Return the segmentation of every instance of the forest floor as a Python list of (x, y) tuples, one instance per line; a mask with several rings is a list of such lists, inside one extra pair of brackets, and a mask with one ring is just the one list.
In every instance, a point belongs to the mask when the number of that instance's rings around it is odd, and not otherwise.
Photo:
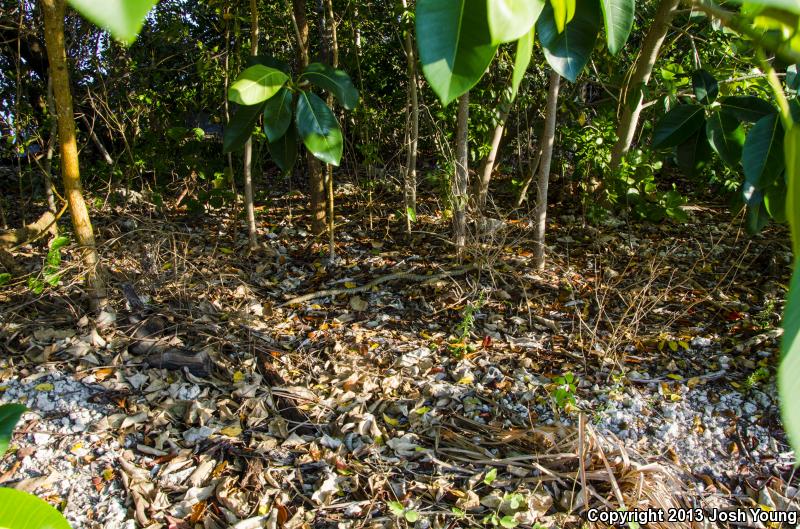
[[(688, 224), (642, 223), (611, 217), (594, 225), (553, 210), (548, 227), (549, 260), (542, 272), (531, 267), (532, 226), (512, 216), (489, 236), (473, 238), (462, 262), (450, 259), (449, 224), (432, 203), (423, 207), (410, 236), (390, 205), (364, 205), (364, 197), (345, 184), (337, 192), (337, 260), (329, 262), (326, 241), (312, 237), (303, 221), (302, 197), (276, 198), (258, 211), (260, 251), (249, 253), (241, 223), (230, 206), (193, 216), (185, 212), (162, 212), (142, 195), (98, 197), (93, 213), (109, 278), (110, 305), (98, 317), (87, 313), (75, 246), (64, 248), (60, 284), (35, 295), (24, 277), (0, 288), (0, 402), (23, 402), (29, 407), (0, 466), (0, 483), (36, 493), (62, 509), (75, 528), (194, 527), (278, 528), (415, 526), (419, 529), (485, 526), (580, 527), (590, 506), (606, 511), (645, 509), (697, 508), (708, 518), (717, 507), (798, 510), (794, 457), (781, 429), (775, 386), (780, 336), (778, 325), (789, 274), (790, 254), (784, 230), (773, 227), (752, 238), (723, 207), (691, 207)], [(41, 273), (45, 251), (41, 243), (21, 248), (16, 255), (34, 276)], [(121, 285), (130, 284), (146, 306), (126, 301)], [(322, 295), (287, 304), (293, 297), (333, 290)], [(648, 526), (692, 526), (684, 519)]]

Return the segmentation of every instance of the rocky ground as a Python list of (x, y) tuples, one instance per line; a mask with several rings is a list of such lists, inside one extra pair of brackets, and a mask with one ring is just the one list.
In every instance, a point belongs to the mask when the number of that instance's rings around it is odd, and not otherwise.
[[(779, 335), (776, 326), (786, 277), (788, 250), (772, 232), (744, 242), (737, 219), (720, 221), (718, 213), (695, 211), (689, 226), (631, 225), (613, 220), (592, 228), (571, 217), (553, 218), (551, 260), (544, 273), (529, 268), (528, 227), (511, 219), (491, 242), (476, 241), (465, 264), (442, 262), (442, 240), (426, 231), (446, 233), (447, 224), (423, 218), (412, 247), (401, 233), (373, 237), (355, 212), (343, 220), (337, 261), (331, 265), (306, 231), (283, 221), (278, 210), (262, 224), (265, 248), (249, 258), (234, 224), (222, 212), (201, 222), (157, 218), (145, 207), (98, 220), (112, 276), (111, 305), (98, 317), (83, 316), (79, 307), (80, 292), (69, 252), (61, 285), (34, 296), (21, 281), (0, 289), (4, 354), (0, 360), (0, 402), (22, 402), (29, 408), (0, 467), (1, 483), (35, 493), (61, 508), (75, 529), (103, 527), (347, 527), (413, 525), (419, 528), (485, 525), (562, 527), (579, 525), (586, 508), (753, 507), (796, 510), (795, 458), (782, 435), (774, 385)], [(148, 306), (146, 315), (162, 318), (161, 344), (208, 358), (209, 372), (158, 368), (135, 348), (137, 320), (119, 287), (131, 283)], [(292, 297), (322, 291), (321, 295), (285, 305)], [(29, 267), (36, 271), (37, 252), (30, 249)]]

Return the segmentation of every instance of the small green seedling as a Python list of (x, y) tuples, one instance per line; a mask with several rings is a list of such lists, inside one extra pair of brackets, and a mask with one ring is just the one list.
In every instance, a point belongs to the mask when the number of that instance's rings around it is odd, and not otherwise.
[(407, 522), (411, 523), (415, 523), (419, 518), (419, 513), (415, 510), (404, 507), (402, 503), (397, 501), (392, 501), (387, 503), (387, 505), (392, 514), (398, 518), (404, 518)]
[(576, 380), (572, 372), (566, 372), (563, 376), (559, 376), (554, 379), (555, 388), (551, 394), (553, 400), (558, 408), (569, 412), (568, 407), (574, 407), (576, 404), (575, 396), (576, 390)]

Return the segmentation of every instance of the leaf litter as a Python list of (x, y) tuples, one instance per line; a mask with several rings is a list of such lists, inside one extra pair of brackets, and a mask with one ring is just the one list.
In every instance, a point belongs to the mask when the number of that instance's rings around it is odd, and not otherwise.
[[(587, 227), (567, 215), (553, 221), (554, 259), (543, 273), (529, 268), (525, 224), (509, 223), (519, 233), (490, 252), (481, 246), (466, 267), (434, 258), (445, 253), (439, 237), (415, 235), (414, 245), (372, 244), (368, 233), (357, 228), (342, 234), (337, 265), (314, 257), (314, 241), (305, 231), (281, 220), (277, 210), (257, 259), (243, 259), (244, 245), (227, 215), (186, 223), (137, 217), (133, 233), (101, 217), (112, 274), (138, 291), (143, 306), (133, 307), (120, 292), (99, 318), (69, 318), (64, 309), (78, 292), (70, 278), (31, 305), (21, 286), (3, 290), (2, 324), (6, 351), (0, 366), (0, 402), (22, 401), (29, 409), (0, 468), (2, 484), (37, 493), (63, 510), (74, 527), (343, 528), (414, 526), (578, 527), (586, 509), (759, 506), (796, 510), (792, 455), (780, 429), (775, 399), (776, 315), (785, 284), (788, 249), (767, 239), (741, 250), (737, 222), (721, 223), (697, 211), (692, 229), (676, 233), (666, 226), (614, 224)], [(156, 336), (136, 334), (143, 322), (158, 321)], [(447, 229), (431, 221), (430, 231)]]

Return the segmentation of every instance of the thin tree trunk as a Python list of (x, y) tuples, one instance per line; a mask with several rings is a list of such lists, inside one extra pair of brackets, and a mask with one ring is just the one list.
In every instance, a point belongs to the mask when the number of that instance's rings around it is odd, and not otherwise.
[(65, 194), (69, 205), (73, 226), (78, 244), (82, 247), (82, 258), (87, 274), (87, 285), (92, 306), (96, 309), (103, 307), (106, 301), (105, 285), (99, 270), (99, 261), (91, 221), (82, 193), (73, 106), (66, 57), (64, 30), (65, 0), (42, 0), (41, 4), (45, 21), (45, 38), (53, 85), (53, 89), (58, 117), (58, 132), (60, 147), (62, 176)]
[(103, 159), (107, 165), (113, 165), (114, 161), (107, 150), (102, 143), (94, 131), (94, 127), (89, 122), (85, 115), (81, 115), (82, 120), (86, 126), (90, 138), (101, 155)]
[[(334, 204), (333, 166), (328, 163), (326, 168), (327, 178), (327, 215), (329, 242), (329, 258), (332, 263), (335, 259), (335, 227)], [(334, 16), (332, 0), (326, 0), (325, 3), (327, 14), (330, 37), (329, 44), (333, 67), (338, 69), (339, 55), (336, 22)], [(333, 102), (333, 98), (330, 94), (328, 97), (328, 106), (332, 108)]]
[(468, 134), (469, 112), (469, 91), (459, 98), (459, 104), (457, 118), (456, 151), (456, 163), (454, 179), (452, 184), (454, 240), (458, 255), (462, 255), (466, 242), (466, 206), (468, 190)]
[[(252, 139), (248, 139), (244, 147), (243, 159), (244, 167), (243, 174), (244, 180), (245, 202), (245, 207), (247, 218), (249, 241), (250, 250), (254, 250), (258, 248), (257, 233), (254, 210), (254, 198), (253, 193), (252, 170), (253, 163), (252, 156)], [(251, 12), (251, 56), (255, 57), (258, 53), (259, 27), (258, 22), (258, 13), (257, 0), (250, 0)]]
[[(407, 232), (411, 232), (412, 215), (416, 215), (417, 176), (416, 169), (419, 132), (419, 108), (417, 88), (417, 75), (411, 24), (406, 28), (404, 44), (407, 61), (407, 67), (410, 107), (407, 112), (408, 116), (407, 123), (410, 128), (407, 132), (408, 137), (404, 192), (406, 212)], [(404, 10), (408, 9), (407, 0), (401, 0)]]
[(542, 153), (541, 147), (538, 147), (534, 158), (530, 166), (528, 174), (520, 189), (516, 203), (516, 207), (519, 208), (527, 197), (529, 187), (537, 173), (541, 161)]
[[(53, 190), (52, 177), (52, 163), (58, 132), (57, 112), (53, 92), (52, 73), (48, 78), (47, 101), (47, 109), (50, 116), (51, 123), (50, 128), (50, 134), (48, 139), (44, 165), (43, 176), (46, 196), (48, 204), (48, 209), (54, 214), (57, 212)], [(57, 223), (54, 223), (53, 234), (57, 235)]]
[[(320, 162), (315, 158), (311, 152), (307, 150), (307, 159), (311, 209), (311, 232), (318, 236), (326, 230), (326, 211), (325, 188)], [(305, 10), (306, 10), (305, 0), (292, 0), (292, 18), (298, 43), (297, 57), (298, 75), (308, 66), (309, 58), (309, 28)]]
[(535, 213), (536, 217), (536, 228), (534, 254), (534, 265), (539, 269), (543, 269), (545, 262), (545, 240), (547, 209), (548, 202), (547, 198), (550, 172), (557, 120), (558, 98), (560, 83), (560, 76), (556, 71), (550, 71), (549, 84), (544, 131), (542, 143), (542, 152), (537, 185), (537, 200)]
[(613, 148), (610, 166), (612, 170), (616, 169), (632, 144), (637, 128), (643, 102), (644, 88), (648, 82), (662, 45), (679, 4), (680, 0), (661, 0), (651, 26), (643, 42), (638, 56), (634, 64), (621, 105), (623, 113), (617, 128), (617, 141)]
[(501, 109), (499, 120), (494, 130), (492, 140), (490, 151), (482, 165), (478, 183), (478, 206), (480, 211), (483, 212), (485, 208), (487, 200), (489, 186), (499, 150), (500, 145), (510, 110), (510, 102), (503, 102), (504, 108)]
[[(224, 89), (225, 93), (224, 104), (224, 108), (225, 126), (228, 126), (230, 119), (230, 108), (228, 99), (228, 95), (230, 80), (229, 76), (230, 66), (230, 22), (226, 17), (225, 22), (225, 40), (224, 73)], [(234, 204), (238, 203), (233, 162), (233, 153), (227, 152), (227, 161), (231, 188), (234, 198)], [(226, 8), (225, 14), (229, 14)]]

